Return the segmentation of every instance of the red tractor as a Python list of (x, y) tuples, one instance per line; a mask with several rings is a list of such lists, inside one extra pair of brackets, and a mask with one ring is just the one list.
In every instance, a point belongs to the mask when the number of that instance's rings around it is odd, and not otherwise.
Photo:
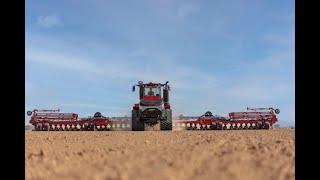
[(165, 84), (157, 83), (144, 83), (140, 81), (135, 85), (133, 86), (132, 91), (135, 91), (135, 86), (139, 87), (139, 95), (140, 101), (138, 104), (134, 104), (132, 111), (132, 131), (144, 131), (148, 127), (155, 127), (156, 125), (160, 125), (160, 130), (172, 130), (172, 111), (169, 102), (169, 93), (170, 87), (168, 84), (168, 80)]

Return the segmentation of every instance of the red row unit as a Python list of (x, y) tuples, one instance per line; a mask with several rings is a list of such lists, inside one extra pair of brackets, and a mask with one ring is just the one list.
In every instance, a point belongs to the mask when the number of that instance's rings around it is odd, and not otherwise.
[(251, 109), (247, 108), (248, 112), (233, 112), (229, 113), (229, 117), (227, 118), (219, 116), (213, 116), (210, 110), (203, 115), (196, 119), (186, 120), (179, 120), (174, 123), (174, 127), (183, 128), (189, 130), (193, 130), (200, 129), (204, 130), (208, 129), (212, 130), (239, 129), (268, 129), (274, 125), (278, 120), (276, 114), (279, 114), (279, 109), (267, 108), (257, 108)]
[(28, 111), (27, 115), (31, 116), (31, 122), (36, 121), (43, 121), (41, 120), (48, 121), (76, 121), (78, 117), (78, 114), (74, 113), (59, 113), (60, 110), (38, 110), (36, 109), (32, 111)]
[(108, 118), (101, 115), (98, 111), (93, 117), (85, 118), (78, 119), (78, 114), (74, 113), (59, 113), (60, 110), (34, 110), (27, 113), (31, 117), (29, 122), (34, 126), (36, 131), (72, 131), (76, 130), (80, 131), (82, 130), (86, 131), (103, 130), (108, 130), (115, 129), (119, 128), (126, 129), (130, 128), (130, 125), (128, 121), (120, 120), (112, 121)]

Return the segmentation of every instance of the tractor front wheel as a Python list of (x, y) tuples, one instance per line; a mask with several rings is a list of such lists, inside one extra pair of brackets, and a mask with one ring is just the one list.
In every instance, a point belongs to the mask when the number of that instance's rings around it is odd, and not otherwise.
[(132, 130), (135, 131), (144, 131), (144, 123), (140, 121), (139, 114), (139, 110), (132, 110)]
[(166, 120), (164, 121), (160, 121), (160, 130), (172, 130), (172, 122)]
[(166, 115), (167, 114), (166, 120), (160, 121), (160, 130), (170, 130), (171, 132), (172, 128), (172, 112), (171, 110), (167, 110), (167, 111)]

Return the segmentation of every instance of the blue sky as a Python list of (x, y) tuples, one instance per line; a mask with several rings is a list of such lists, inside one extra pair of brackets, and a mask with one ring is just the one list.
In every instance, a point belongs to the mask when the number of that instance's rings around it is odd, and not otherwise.
[(55, 1), (43, 0), (26, 1), (26, 110), (37, 108), (50, 109), (60, 108), (64, 112), (77, 112), (81, 116), (89, 116), (98, 110), (107, 116), (115, 116), (130, 115), (132, 104), (138, 101), (138, 94), (131, 92), (131, 86), (139, 80), (163, 82), (169, 81), (172, 89), (170, 98), (174, 115), (200, 115), (209, 109), (215, 114), (226, 116), (229, 111), (244, 111), (248, 107), (275, 107), (280, 108), (279, 120), (281, 125), (293, 125), (295, 121), (295, 111), (294, 68), (295, 64), (294, 49), (294, 1), (259, 0), (257, 1), (241, 0), (142, 0), (138, 1), (74, 0)]

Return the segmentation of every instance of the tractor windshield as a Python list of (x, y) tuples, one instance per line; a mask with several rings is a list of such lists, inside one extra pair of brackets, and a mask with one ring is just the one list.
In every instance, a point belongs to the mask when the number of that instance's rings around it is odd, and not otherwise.
[(161, 88), (159, 87), (145, 87), (144, 94), (146, 96), (151, 96), (149, 95), (156, 96), (161, 96)]

